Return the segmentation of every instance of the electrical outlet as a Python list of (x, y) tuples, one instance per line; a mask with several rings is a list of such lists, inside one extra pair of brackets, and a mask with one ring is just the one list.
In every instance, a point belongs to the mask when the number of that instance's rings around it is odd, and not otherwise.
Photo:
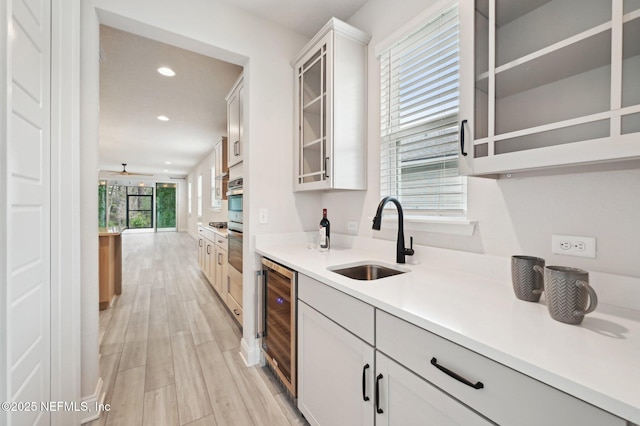
[(596, 237), (567, 236), (565, 235), (552, 235), (552, 253), (572, 256), (596, 258)]
[(347, 224), (347, 229), (350, 231), (357, 232), (358, 228), (358, 223), (355, 221), (348, 221)]

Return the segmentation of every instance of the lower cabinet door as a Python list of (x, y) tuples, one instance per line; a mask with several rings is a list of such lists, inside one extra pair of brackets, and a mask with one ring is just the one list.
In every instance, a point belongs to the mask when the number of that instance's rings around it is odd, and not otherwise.
[(376, 351), (376, 376), (374, 386), (374, 397), (377, 426), (413, 426), (452, 426), (457, 425), (464, 426), (489, 425), (493, 424), (478, 414), (386, 356), (380, 352)]
[(304, 303), (299, 300), (298, 307), (298, 407), (311, 425), (340, 426), (374, 425), (373, 404), (374, 397), (373, 393), (374, 349), (368, 344)]

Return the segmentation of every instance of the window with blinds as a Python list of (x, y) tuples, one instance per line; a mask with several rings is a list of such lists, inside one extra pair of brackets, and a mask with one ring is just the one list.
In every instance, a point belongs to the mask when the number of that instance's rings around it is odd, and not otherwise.
[(458, 8), (456, 4), (435, 17), (418, 30), (389, 48), (380, 55), (381, 83), (381, 196), (396, 196), (407, 212), (421, 215), (463, 215), (466, 209), (466, 178), (459, 175), (457, 164), (459, 93), (459, 35)]

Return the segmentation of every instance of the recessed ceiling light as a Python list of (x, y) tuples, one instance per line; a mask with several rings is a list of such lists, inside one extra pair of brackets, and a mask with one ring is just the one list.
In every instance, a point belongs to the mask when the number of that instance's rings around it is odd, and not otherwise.
[(170, 161), (166, 161), (166, 162), (164, 163), (168, 165), (172, 163)]
[(164, 169), (163, 172), (168, 172), (169, 170), (168, 169)]
[(161, 121), (169, 121), (169, 118), (167, 116), (161, 115), (156, 117), (158, 118), (157, 119)]
[(164, 76), (166, 76), (171, 77), (176, 75), (176, 74), (171, 68), (165, 67), (161, 67), (157, 69), (157, 72)]

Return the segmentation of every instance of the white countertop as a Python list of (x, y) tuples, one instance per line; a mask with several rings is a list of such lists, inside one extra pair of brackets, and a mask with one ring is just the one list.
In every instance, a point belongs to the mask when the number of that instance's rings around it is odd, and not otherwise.
[[(610, 294), (621, 293), (631, 305), (640, 308), (640, 301), (635, 291), (610, 289), (592, 279), (592, 285), (598, 291), (600, 302), (595, 312), (586, 316), (581, 325), (570, 325), (557, 322), (550, 317), (543, 300), (539, 304), (516, 299), (509, 278), (509, 258), (474, 254), (416, 246), (416, 256), (421, 264), (395, 265), (395, 242), (358, 238), (345, 240), (347, 248), (336, 247), (339, 237), (332, 239), (333, 249), (324, 253), (308, 248), (304, 234), (285, 236), (256, 236), (256, 251), (260, 254), (432, 332), (632, 422), (640, 424), (640, 311), (606, 303)], [(326, 268), (366, 260), (409, 269), (407, 273), (373, 281), (357, 281), (332, 272)], [(631, 278), (633, 288), (640, 292), (640, 280)]]
[(210, 231), (224, 238), (228, 238), (228, 232), (227, 228), (217, 228), (202, 224), (198, 224), (198, 226), (202, 228)]

